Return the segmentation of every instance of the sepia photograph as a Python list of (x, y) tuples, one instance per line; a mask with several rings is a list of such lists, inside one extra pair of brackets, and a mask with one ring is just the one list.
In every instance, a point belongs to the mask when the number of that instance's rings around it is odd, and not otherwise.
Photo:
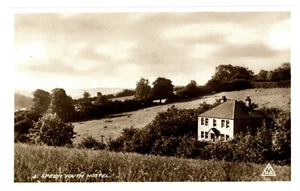
[(14, 96), (14, 170), (13, 179), (15, 183), (72, 182), (268, 182), (291, 182), (291, 11), (156, 11), (152, 11), (96, 11), (18, 12), (14, 14), (14, 71), (15, 75)]

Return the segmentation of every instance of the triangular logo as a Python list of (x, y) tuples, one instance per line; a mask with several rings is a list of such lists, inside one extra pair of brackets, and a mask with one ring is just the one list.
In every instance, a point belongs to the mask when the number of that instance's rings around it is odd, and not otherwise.
[(268, 163), (261, 176), (276, 176), (275, 172), (271, 166), (270, 163)]

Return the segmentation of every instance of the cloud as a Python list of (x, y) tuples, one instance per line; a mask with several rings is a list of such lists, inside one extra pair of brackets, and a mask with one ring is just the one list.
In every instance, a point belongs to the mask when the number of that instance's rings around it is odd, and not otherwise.
[(229, 57), (227, 58), (234, 57), (243, 57), (252, 58), (269, 57), (276, 56), (274, 55), (281, 53), (278, 51), (272, 50), (270, 47), (265, 44), (259, 43), (254, 43), (250, 44), (227, 44), (220, 47), (214, 49), (214, 51), (211, 51), (211, 56), (222, 57)]
[[(276, 43), (284, 43), (276, 40), (280, 30), (290, 31), (289, 24), (290, 13), (286, 12), (168, 12), (155, 13), (151, 12), (135, 13), (43, 13), (15, 14), (15, 45), (17, 55), (15, 69), (17, 76), (31, 76), (32, 80), (26, 80), (36, 84), (52, 83), (50, 79), (55, 76), (54, 84), (60, 82), (66, 85), (93, 86), (132, 87), (141, 76), (153, 80), (160, 76), (170, 78), (176, 84), (186, 85), (192, 79), (203, 85), (212, 75), (217, 65), (230, 63), (248, 66), (257, 70), (264, 67), (271, 69), (276, 67), (281, 61), (290, 62), (289, 47), (282, 49), (275, 48)], [(273, 40), (269, 40), (271, 35), (275, 33)], [(18, 82), (22, 84), (21, 77)]]
[(136, 47), (136, 44), (134, 42), (130, 41), (123, 41), (116, 43), (104, 44), (100, 44), (96, 46), (95, 52), (101, 54), (106, 55), (116, 60), (127, 60), (131, 55), (131, 50)]

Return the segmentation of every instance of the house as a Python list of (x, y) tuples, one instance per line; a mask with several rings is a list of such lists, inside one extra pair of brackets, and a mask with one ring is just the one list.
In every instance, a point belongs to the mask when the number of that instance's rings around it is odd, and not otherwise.
[(207, 141), (211, 141), (213, 142), (217, 140), (226, 141), (233, 139), (235, 135), (241, 132), (245, 132), (249, 129), (252, 130), (256, 130), (256, 128), (261, 126), (262, 122), (263, 122), (264, 116), (255, 111), (251, 107), (251, 100), (249, 96), (247, 98), (245, 103), (234, 100), (228, 100), (224, 95), (221, 100), (221, 104), (199, 115), (198, 120), (198, 140)]

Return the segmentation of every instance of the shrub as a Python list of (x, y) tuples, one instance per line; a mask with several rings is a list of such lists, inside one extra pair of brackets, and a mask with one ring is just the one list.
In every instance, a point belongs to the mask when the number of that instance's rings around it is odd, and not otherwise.
[(128, 152), (135, 152), (145, 154), (151, 154), (165, 156), (173, 156), (185, 158), (198, 158), (206, 160), (212, 159), (239, 162), (245, 162), (262, 163), (271, 162), (279, 164), (290, 164), (291, 149), (290, 134), (290, 113), (274, 108), (263, 108), (258, 111), (262, 113), (267, 117), (262, 127), (258, 128), (256, 132), (246, 132), (242, 134), (236, 135), (234, 139), (228, 142), (221, 142), (212, 143), (202, 142), (197, 140), (197, 125), (198, 115), (219, 104), (219, 101), (212, 105), (203, 103), (197, 109), (183, 110), (178, 109), (173, 106), (166, 111), (158, 113), (154, 120), (144, 128), (139, 130), (132, 128), (124, 129), (121, 136), (114, 140), (110, 140), (109, 145), (109, 150)]
[(113, 140), (111, 139), (109, 139), (108, 144), (109, 150), (119, 151), (130, 152), (135, 151), (133, 143), (132, 143), (134, 135), (139, 131), (138, 129), (131, 127), (130, 128), (126, 128), (121, 132), (121, 136)]
[(91, 136), (86, 136), (88, 137), (84, 137), (82, 141), (80, 142), (78, 146), (79, 148), (90, 149), (97, 150), (101, 150), (105, 149), (106, 145), (105, 144), (98, 141), (93, 137)]
[(17, 142), (22, 142), (24, 143), (29, 141), (30, 140), (28, 136), (29, 134), (29, 130), (33, 127), (34, 123), (35, 122), (41, 117), (40, 115), (30, 111), (16, 111), (14, 115), (14, 141)]
[(161, 139), (157, 139), (154, 143), (152, 147), (151, 154), (163, 156), (174, 156), (176, 153), (177, 149), (178, 145), (179, 147), (180, 139), (176, 137), (162, 137)]
[(177, 148), (176, 155), (177, 157), (186, 158), (201, 158), (206, 159), (209, 157), (206, 157), (204, 150), (204, 148), (207, 144), (207, 142), (202, 142), (198, 141), (195, 137), (191, 136), (184, 136), (180, 138), (180, 142)]
[(72, 139), (75, 138), (75, 132), (73, 131), (74, 127), (72, 124), (63, 122), (56, 114), (48, 114), (39, 119), (39, 121), (35, 123), (33, 128), (31, 129), (30, 130), (30, 136), (32, 143), (37, 144), (45, 144), (49, 146), (64, 146), (68, 144), (72, 144)]

